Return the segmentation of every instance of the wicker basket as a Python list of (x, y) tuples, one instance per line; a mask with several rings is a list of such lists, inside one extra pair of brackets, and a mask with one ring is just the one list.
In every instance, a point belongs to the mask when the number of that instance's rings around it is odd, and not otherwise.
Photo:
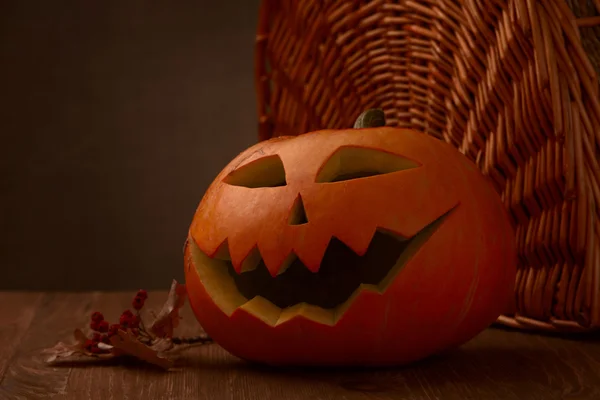
[(495, 185), (515, 223), (519, 262), (514, 305), (498, 322), (519, 328), (560, 331), (586, 331), (600, 328), (600, 109), (598, 75), (600, 40), (600, 1), (528, 0), (262, 0), (256, 47), (256, 71), (260, 140), (282, 135), (294, 135), (323, 128), (348, 128), (365, 108), (383, 107), (389, 125), (413, 128), (450, 142), (479, 166)]

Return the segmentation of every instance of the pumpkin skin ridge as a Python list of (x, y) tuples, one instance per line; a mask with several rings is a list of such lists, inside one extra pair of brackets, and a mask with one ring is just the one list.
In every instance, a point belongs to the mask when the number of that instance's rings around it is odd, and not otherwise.
[[(506, 291), (504, 295), (505, 303), (500, 309), (498, 316), (505, 313), (509, 310), (511, 299), (514, 295), (514, 289), (516, 282), (516, 267), (517, 263), (516, 242), (514, 231), (514, 226), (510, 217), (509, 211), (499, 202), (497, 202), (495, 211), (505, 217), (500, 220), (507, 225), (508, 231), (513, 232), (510, 236), (502, 235), (499, 236), (499, 240), (503, 242), (500, 246), (510, 250), (500, 254), (504, 261), (502, 264), (511, 267), (504, 269), (505, 273), (501, 280), (506, 282), (504, 287)], [(474, 318), (475, 313), (472, 309), (478, 305), (476, 295), (477, 289), (475, 286), (480, 283), (479, 281), (482, 275), (481, 268), (474, 269), (474, 276), (471, 287), (469, 291), (469, 296), (473, 293), (472, 297), (467, 305), (469, 312), (463, 309), (464, 312), (460, 316), (460, 324), (465, 325), (471, 323)], [(488, 176), (481, 175), (489, 183), (481, 187), (491, 195), (496, 194), (493, 184)], [(457, 347), (471, 338), (465, 338), (464, 335), (458, 335), (456, 342), (448, 347)], [(469, 163), (466, 158), (462, 158), (460, 162), (469, 168), (475, 168), (474, 164)], [(481, 246), (478, 246), (476, 262), (480, 264), (481, 252)], [(484, 240), (479, 244), (484, 245), (484, 242), (490, 238), (489, 234), (485, 234), (481, 233)], [(476, 203), (476, 208), (481, 211), (482, 203)], [(467, 185), (467, 189), (473, 194), (473, 188)], [(454, 328), (458, 329), (459, 323)], [(479, 225), (480, 231), (483, 225)], [(496, 321), (495, 318), (490, 324)]]
[[(451, 332), (455, 333), (465, 321), (468, 316), (469, 312), (472, 308), (476, 293), (479, 280), (480, 271), (479, 264), (481, 256), (481, 246), (473, 246), (477, 249), (474, 254), (474, 259), (472, 265), (472, 275), (471, 283), (460, 306), (461, 311), (457, 315), (451, 322), (450, 324), (445, 326), (445, 329)], [(461, 176), (464, 182), (465, 190), (469, 190), (472, 195), (472, 188), (469, 186), (465, 176)], [(454, 347), (452, 344), (447, 347)], [(458, 169), (458, 165), (453, 168)], [(479, 231), (482, 226), (478, 226)], [(468, 162), (465, 166), (469, 166)]]
[[(411, 133), (409, 138), (393, 138), (391, 148), (400, 148), (408, 143), (408, 154), (419, 154), (416, 160), (435, 172), (456, 164), (457, 157), (466, 164), (455, 168), (465, 177), (458, 182), (456, 172), (448, 171), (448, 178), (432, 175), (421, 175), (444, 188), (423, 199), (428, 206), (437, 202), (446, 205), (450, 200), (436, 197), (445, 192), (460, 206), (439, 229), (451, 223), (443, 232), (439, 231), (407, 263), (401, 274), (397, 275), (384, 295), (364, 290), (334, 326), (328, 326), (303, 318), (294, 318), (276, 326), (270, 326), (246, 311), (239, 309), (227, 316), (214, 302), (203, 286), (194, 266), (186, 255), (186, 279), (189, 283), (190, 304), (208, 334), (229, 352), (246, 360), (274, 365), (356, 365), (381, 366), (402, 364), (426, 357), (440, 350), (464, 343), (494, 321), (504, 310), (505, 296), (508, 304), (516, 268), (512, 259), (515, 253), (512, 230), (506, 228), (508, 218), (499, 198), (492, 198), (493, 187), (487, 182), (486, 190), (475, 188), (466, 195), (464, 189), (470, 185), (477, 186), (485, 180), (475, 166), (449, 144), (433, 139), (416, 139)], [(199, 248), (215, 249), (214, 243), (231, 237), (220, 237), (213, 228), (196, 236), (206, 222), (203, 217), (192, 222), (196, 229), (190, 229), (189, 236)], [(496, 239), (470, 238), (468, 226), (472, 222), (480, 225), (483, 236), (497, 225)], [(314, 140), (322, 133), (353, 139), (357, 135), (329, 130), (304, 134)], [(361, 130), (373, 133), (390, 132), (399, 136), (411, 130), (391, 128), (370, 128)], [(243, 152), (220, 175), (230, 172), (234, 163), (238, 166), (250, 161)], [(456, 269), (446, 280), (435, 275), (449, 268)], [(250, 157), (261, 157), (257, 152), (266, 142), (254, 145)], [(420, 209), (401, 207), (402, 213), (421, 213)], [(281, 154), (277, 147), (263, 150), (263, 154)], [(488, 246), (473, 260), (475, 246)], [(386, 148), (387, 143), (379, 138), (371, 146)], [(220, 224), (217, 211), (204, 210), (206, 216), (215, 211), (213, 222)], [(452, 230), (458, 228), (462, 239), (456, 239)], [(311, 206), (301, 191), (308, 214)], [(397, 180), (409, 190), (413, 183)], [(282, 157), (287, 177), (289, 161)], [(210, 188), (216, 188), (223, 178), (217, 178)], [(415, 160), (395, 150), (393, 154)], [(473, 217), (481, 212), (482, 223)], [(471, 281), (475, 274), (480, 276), (479, 282)], [(293, 136), (278, 143), (299, 139)], [(418, 146), (410, 145), (411, 140), (420, 142)], [(434, 142), (431, 150), (423, 145)], [(327, 238), (334, 236), (332, 232), (327, 232)], [(437, 258), (436, 252), (443, 254), (442, 258)], [(454, 303), (455, 307), (449, 308), (447, 303)], [(450, 190), (454, 184), (457, 191)], [(465, 252), (464, 257), (456, 254)]]

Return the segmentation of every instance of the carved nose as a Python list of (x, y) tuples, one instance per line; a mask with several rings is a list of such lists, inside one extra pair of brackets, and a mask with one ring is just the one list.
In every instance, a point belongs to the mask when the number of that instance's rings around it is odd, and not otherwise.
[(301, 195), (299, 193), (293, 204), (290, 212), (288, 221), (289, 225), (300, 225), (308, 223), (308, 219), (306, 213)]

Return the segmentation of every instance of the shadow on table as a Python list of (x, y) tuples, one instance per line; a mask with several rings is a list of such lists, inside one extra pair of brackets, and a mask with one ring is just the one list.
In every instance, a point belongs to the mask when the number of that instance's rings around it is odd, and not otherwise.
[[(199, 392), (227, 394), (233, 388), (251, 393), (268, 393), (276, 398), (296, 394), (302, 398), (313, 398), (316, 393), (326, 393), (337, 398), (353, 393), (375, 398), (514, 399), (554, 399), (558, 395), (573, 394), (582, 398), (600, 398), (600, 389), (594, 382), (600, 381), (600, 342), (591, 340), (576, 340), (491, 329), (483, 332), (476, 338), (463, 346), (406, 366), (390, 368), (306, 368), (272, 367), (245, 362), (227, 353), (218, 345), (199, 346), (182, 351), (176, 361), (175, 368), (168, 372), (134, 359), (121, 359), (92, 365), (96, 368), (114, 368), (121, 373), (151, 375), (158, 381), (193, 382)], [(69, 366), (81, 368), (86, 365), (78, 364)]]
[(304, 368), (272, 367), (244, 362), (232, 356), (226, 360), (209, 358), (198, 355), (180, 360), (180, 366), (185, 369), (193, 369), (202, 374), (210, 374), (216, 379), (238, 373), (250, 381), (263, 381), (292, 386), (303, 384), (318, 384), (333, 385), (349, 391), (381, 393), (412, 393), (416, 390), (423, 392), (427, 388), (457, 388), (462, 387), (470, 393), (476, 392), (483, 394), (487, 392), (509, 391), (514, 393), (513, 388), (525, 386), (540, 386), (549, 379), (543, 365), (555, 352), (550, 349), (531, 349), (516, 351), (508, 351), (504, 348), (491, 346), (476, 348), (458, 348), (403, 367), (383, 368)]

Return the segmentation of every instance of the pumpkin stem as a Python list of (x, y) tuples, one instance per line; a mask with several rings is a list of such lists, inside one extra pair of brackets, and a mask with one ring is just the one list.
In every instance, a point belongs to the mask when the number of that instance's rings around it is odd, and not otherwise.
[(386, 124), (384, 111), (381, 109), (368, 109), (359, 115), (354, 124), (354, 128), (361, 128), (380, 127)]

